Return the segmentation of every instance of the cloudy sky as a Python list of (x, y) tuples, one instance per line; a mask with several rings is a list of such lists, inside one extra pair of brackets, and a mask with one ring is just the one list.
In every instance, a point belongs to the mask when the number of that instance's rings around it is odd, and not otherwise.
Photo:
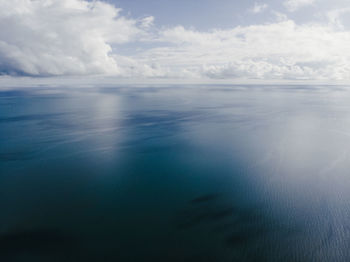
[(208, 79), (307, 80), (350, 80), (350, 2), (346, 0), (268, 0), (264, 1), (202, 0), (109, 0), (102, 1), (70, 0), (0, 0), (0, 74), (4, 76), (69, 76), (106, 75), (121, 78), (138, 78), (165, 79), (169, 78)]

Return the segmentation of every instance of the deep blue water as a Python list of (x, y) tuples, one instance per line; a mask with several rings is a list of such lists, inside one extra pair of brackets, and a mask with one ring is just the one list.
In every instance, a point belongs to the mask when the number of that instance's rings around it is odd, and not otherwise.
[(73, 261), (177, 261), (240, 261), (350, 261), (350, 87), (322, 86), (185, 86), (175, 85), (142, 87), (130, 86), (103, 87), (19, 88), (0, 92), (0, 261), (50, 262)]

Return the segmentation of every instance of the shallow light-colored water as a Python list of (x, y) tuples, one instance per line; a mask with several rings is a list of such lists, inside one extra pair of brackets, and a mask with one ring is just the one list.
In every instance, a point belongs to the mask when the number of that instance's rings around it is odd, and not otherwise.
[(20, 88), (0, 93), (0, 261), (281, 261), (350, 261), (350, 88), (338, 86), (176, 86), (139, 87), (127, 86), (83, 88)]

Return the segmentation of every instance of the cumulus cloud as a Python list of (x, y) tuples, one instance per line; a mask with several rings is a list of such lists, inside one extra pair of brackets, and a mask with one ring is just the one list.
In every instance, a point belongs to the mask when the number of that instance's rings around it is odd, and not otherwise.
[(121, 10), (111, 5), (98, 1), (89, 2), (82, 0), (0, 0), (0, 72), (11, 74), (38, 75), (88, 74), (101, 73), (109, 73), (118, 74), (119, 70), (118, 62), (111, 55), (112, 50), (111, 43), (119, 44), (128, 42), (141, 33), (134, 20), (125, 18), (120, 15)]
[[(150, 16), (138, 19), (127, 18), (121, 15), (121, 10), (111, 5), (101, 1), (69, 0), (0, 0), (0, 74), (30, 75), (35, 76), (97, 74), (107, 74), (120, 77), (139, 78), (198, 78), (229, 79), (243, 78), (248, 79), (329, 79), (350, 80), (350, 32), (339, 26), (344, 10), (329, 12), (329, 23), (298, 24), (282, 14), (275, 12), (275, 21), (259, 25), (237, 26), (230, 29), (201, 31), (181, 26), (157, 28), (154, 24), (154, 17)], [(125, 45), (130, 49), (127, 55), (121, 51)], [(265, 8), (260, 6), (259, 12)]]
[(317, 0), (286, 0), (284, 3), (285, 7), (291, 12), (293, 12), (305, 6), (311, 5)]

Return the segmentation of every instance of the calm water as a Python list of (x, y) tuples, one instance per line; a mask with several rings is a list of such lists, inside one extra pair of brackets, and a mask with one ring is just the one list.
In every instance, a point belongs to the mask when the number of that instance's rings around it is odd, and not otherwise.
[(63, 87), (59, 88), (26, 88), (0, 92), (0, 261), (51, 261), (123, 261), (224, 261), (350, 261), (350, 87), (294, 86), (172, 86), (138, 87), (128, 86), (84, 88)]

